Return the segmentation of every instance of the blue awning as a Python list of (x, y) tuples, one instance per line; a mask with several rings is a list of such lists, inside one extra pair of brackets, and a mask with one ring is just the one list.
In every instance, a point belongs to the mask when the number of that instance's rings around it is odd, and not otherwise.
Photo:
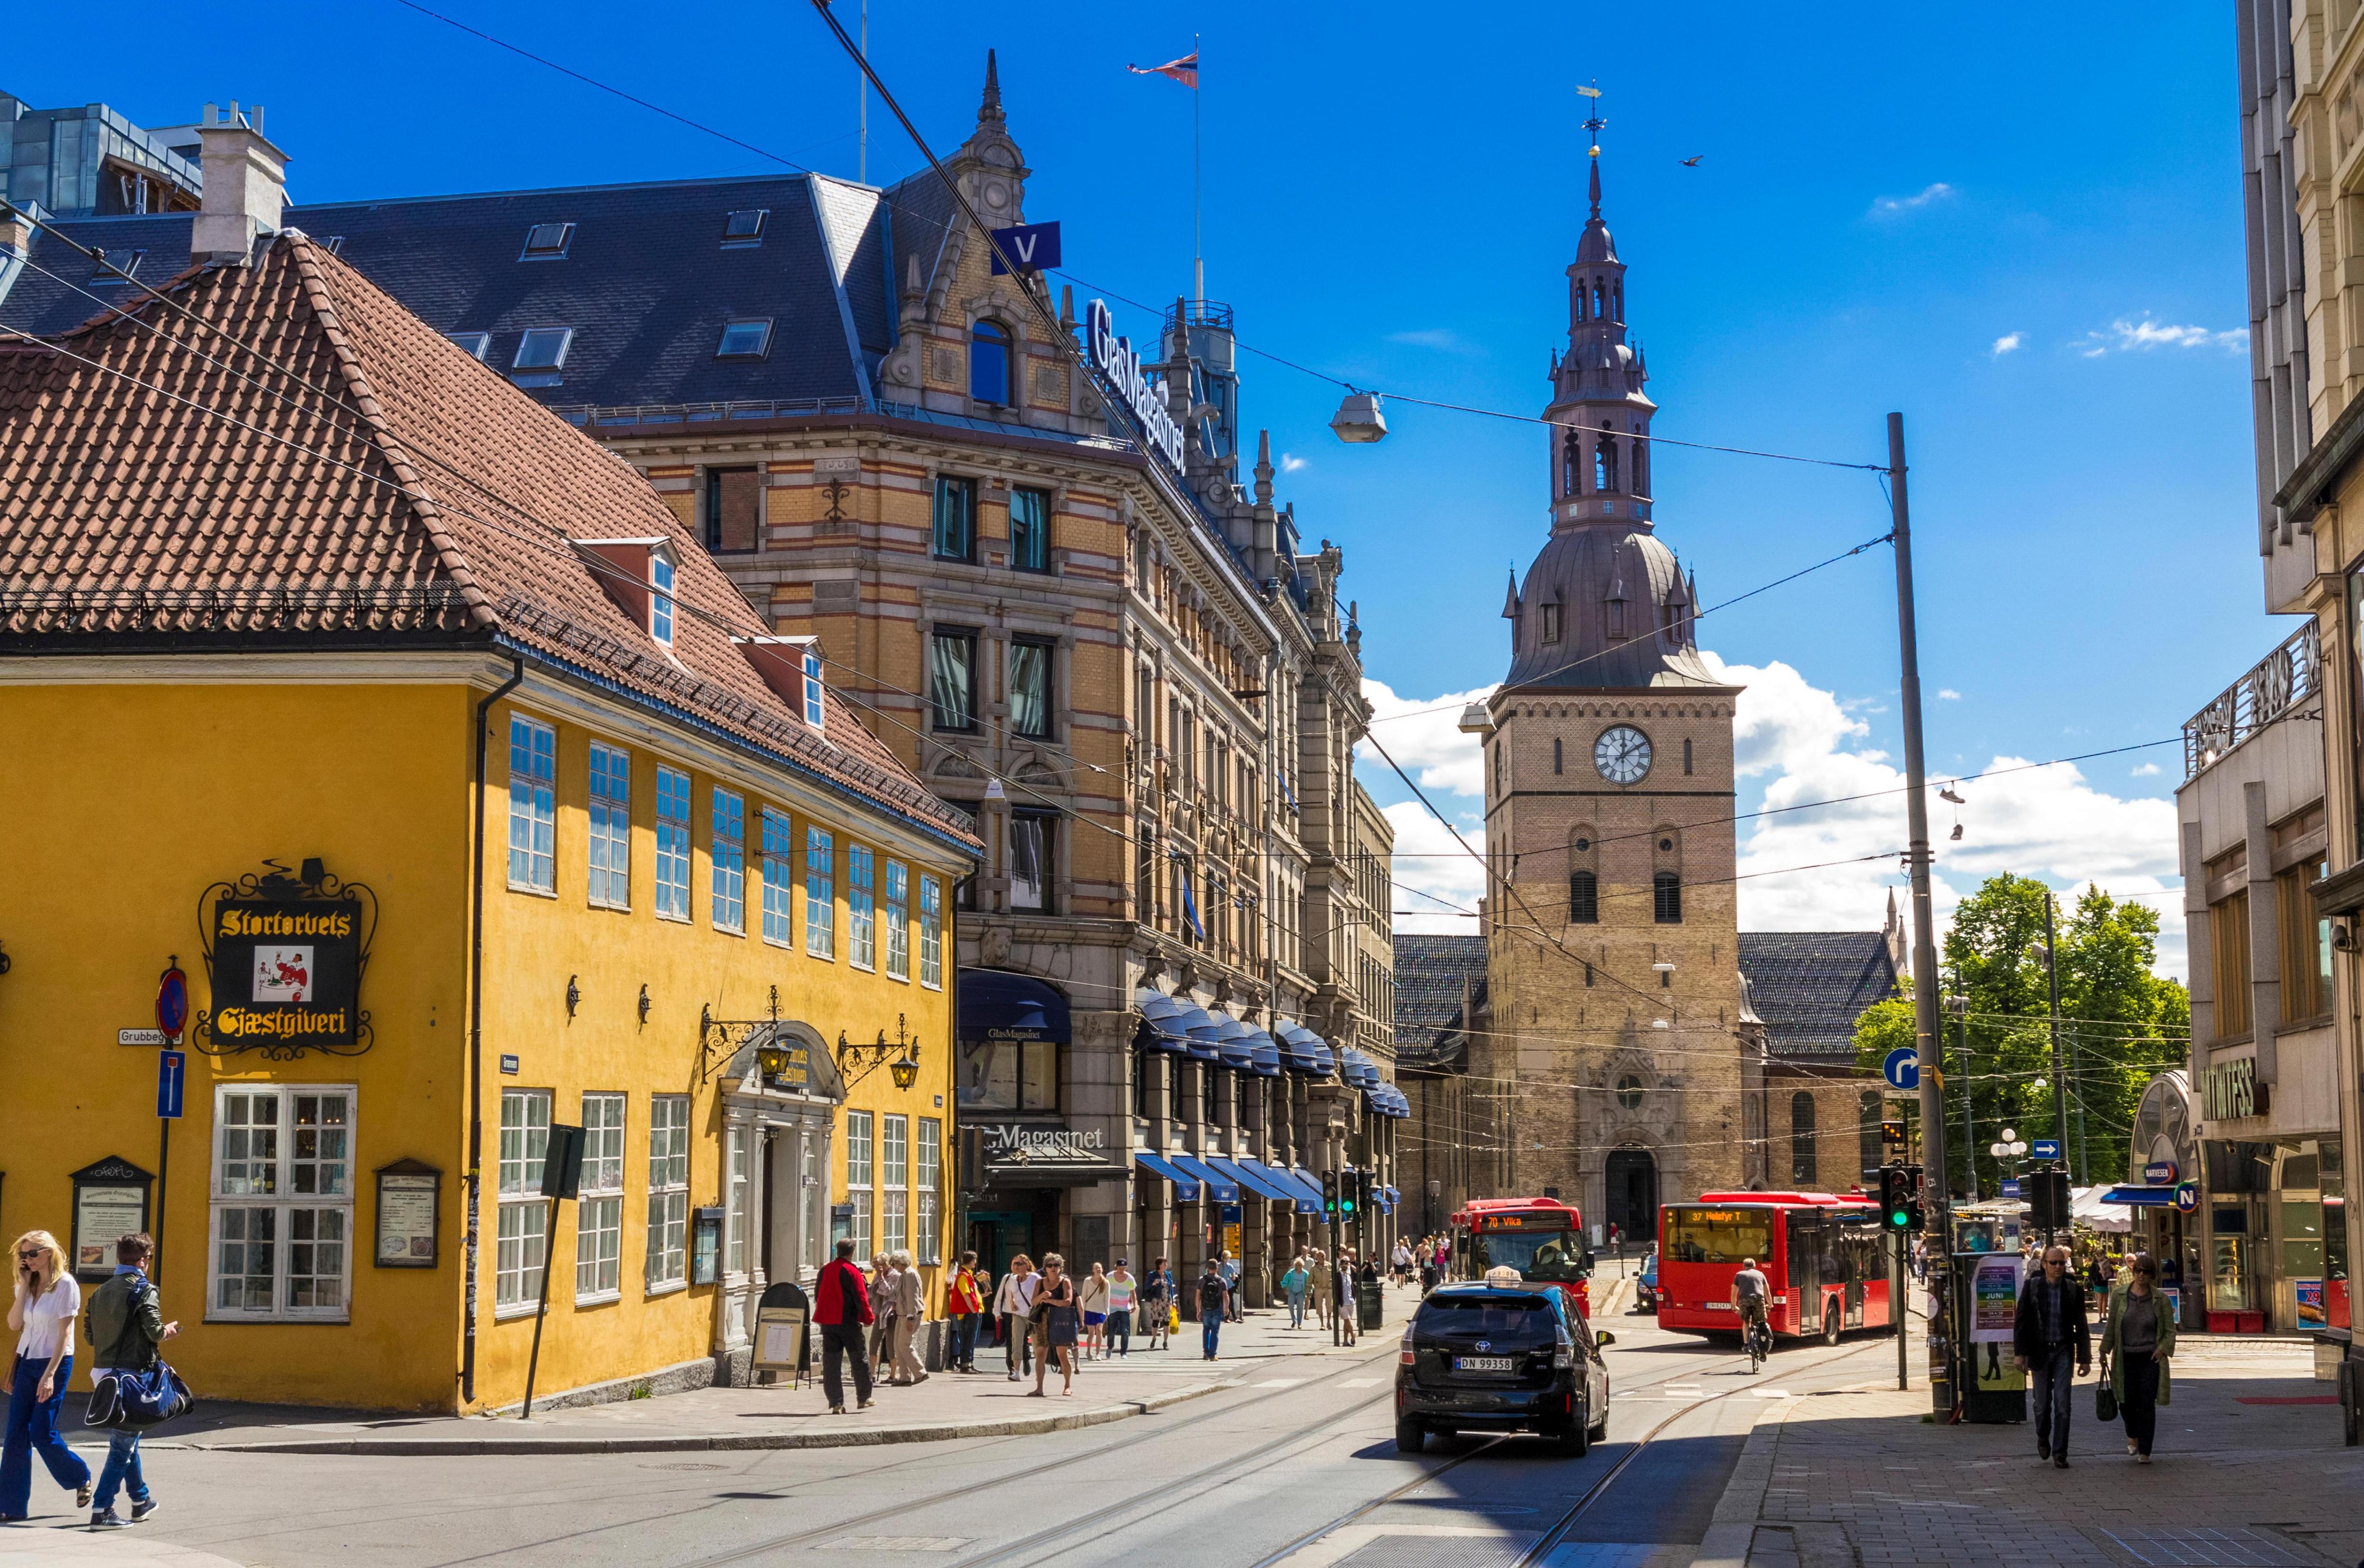
[(957, 995), (960, 1039), (965, 1041), (1051, 1041), (1064, 1045), (1071, 1041), (1070, 1009), (1066, 998), (1052, 986), (1031, 976), (993, 970), (964, 969), (959, 973)]
[(1185, 1203), (1198, 1200), (1201, 1182), (1199, 1178), (1177, 1168), (1165, 1157), (1145, 1151), (1135, 1151), (1133, 1157), (1136, 1164), (1170, 1182), (1175, 1187), (1176, 1199)]
[(1199, 1162), (1208, 1166), (1219, 1174), (1233, 1178), (1248, 1194), (1263, 1198), (1294, 1202), (1292, 1195), (1276, 1190), (1271, 1184), (1248, 1168), (1249, 1162), (1212, 1156), (1199, 1156)]
[(1243, 1158), (1234, 1162), (1250, 1181), (1276, 1198), (1292, 1204), (1298, 1214), (1318, 1214), (1321, 1208), (1318, 1191), (1309, 1193), (1287, 1172), (1251, 1159)]
[(1249, 1041), (1253, 1057), (1254, 1072), (1260, 1076), (1277, 1077), (1281, 1072), (1279, 1049), (1276, 1041), (1265, 1031), (1257, 1030)]
[(1196, 1157), (1175, 1154), (1163, 1157), (1167, 1162), (1194, 1176), (1207, 1185), (1211, 1199), (1218, 1203), (1235, 1203), (1240, 1201), (1240, 1186), (1236, 1176), (1227, 1176), (1210, 1167), (1210, 1163)]
[(1224, 1065), (1243, 1070), (1253, 1070), (1254, 1054), (1248, 1041), (1255, 1031), (1247, 1024), (1224, 1013), (1215, 1012), (1210, 1015), (1217, 1023), (1217, 1047)]
[(1390, 1185), (1382, 1189), (1388, 1200), (1391, 1203), (1399, 1203), (1402, 1200), (1399, 1190)]
[(2176, 1188), (2169, 1186), (2114, 1186), (2101, 1196), (2099, 1201), (2105, 1204), (2139, 1207), (2173, 1205)]
[(1308, 1029), (1297, 1023), (1283, 1023), (1275, 1033), (1288, 1051), (1288, 1065), (1293, 1069), (1318, 1076), (1328, 1076), (1333, 1070), (1331, 1051), (1326, 1042)]
[(1393, 1190), (1383, 1187), (1373, 1187), (1367, 1189), (1373, 1201), (1377, 1202), (1383, 1212), (1392, 1213), (1395, 1200), (1388, 1195)]
[(1323, 1190), (1321, 1179), (1301, 1167), (1292, 1167), (1287, 1173), (1313, 1196), (1318, 1212)]
[(1154, 1049), (1178, 1053), (1187, 1051), (1188, 1034), (1182, 1019), (1188, 1005), (1179, 1000), (1143, 987), (1136, 995), (1136, 1006), (1143, 1015), (1143, 1026), (1140, 1033), (1141, 1043)]
[(1200, 1061), (1218, 1062), (1221, 1059), (1218, 1042), (1219, 1023), (1205, 1010), (1194, 1005), (1186, 1005), (1186, 1010), (1179, 1018), (1186, 1031), (1186, 1049), (1190, 1056)]

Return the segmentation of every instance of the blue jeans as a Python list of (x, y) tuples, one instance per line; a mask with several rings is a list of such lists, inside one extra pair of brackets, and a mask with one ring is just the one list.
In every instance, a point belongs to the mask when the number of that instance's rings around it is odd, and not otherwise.
[(118, 1488), (128, 1485), (128, 1495), (133, 1503), (146, 1503), (150, 1495), (142, 1473), (139, 1457), (139, 1429), (117, 1429), (111, 1432), (108, 1456), (101, 1470), (94, 1500), (94, 1509), (103, 1512), (112, 1508)]
[(4, 1449), (0, 1449), (0, 1518), (21, 1518), (28, 1516), (32, 1456), (38, 1451), (56, 1484), (71, 1491), (88, 1484), (91, 1478), (86, 1463), (72, 1452), (58, 1427), (58, 1417), (74, 1359), (69, 1355), (59, 1362), (50, 1398), (42, 1401), (36, 1396), (46, 1362), (19, 1357), (15, 1362)]
[(965, 1367), (973, 1365), (976, 1340), (982, 1318), (979, 1314), (962, 1314), (951, 1318), (952, 1341), (948, 1361), (950, 1366)]
[(1220, 1329), (1224, 1320), (1223, 1312), (1219, 1308), (1205, 1313), (1202, 1317), (1203, 1342), (1205, 1355), (1210, 1359), (1217, 1354)]
[(2076, 1346), (2066, 1342), (2029, 1362), (2034, 1398), (2032, 1417), (2041, 1447), (2046, 1447), (2054, 1455), (2065, 1455), (2068, 1450)]
[(1290, 1329), (1302, 1329), (1306, 1307), (1306, 1298), (1302, 1291), (1289, 1293), (1287, 1298), (1290, 1318)]
[(1111, 1353), (1128, 1355), (1132, 1330), (1132, 1312), (1130, 1308), (1112, 1310), (1108, 1314), (1105, 1328), (1105, 1342)]

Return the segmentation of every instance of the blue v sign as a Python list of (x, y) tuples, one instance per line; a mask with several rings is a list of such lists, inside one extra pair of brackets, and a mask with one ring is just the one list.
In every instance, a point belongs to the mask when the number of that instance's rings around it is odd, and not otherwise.
[(1006, 256), (1020, 272), (1036, 272), (1062, 265), (1060, 225), (1055, 222), (1006, 228), (990, 231), (994, 245), (990, 269), (992, 275), (1005, 275), (1012, 270), (1002, 259)]

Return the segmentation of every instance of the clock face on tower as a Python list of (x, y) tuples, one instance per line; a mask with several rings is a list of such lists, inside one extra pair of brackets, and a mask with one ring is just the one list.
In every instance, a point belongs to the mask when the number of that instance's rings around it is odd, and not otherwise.
[(1603, 732), (1597, 741), (1592, 754), (1597, 772), (1608, 782), (1629, 785), (1640, 782), (1649, 772), (1652, 762), (1652, 746), (1646, 735), (1630, 726), (1617, 726)]

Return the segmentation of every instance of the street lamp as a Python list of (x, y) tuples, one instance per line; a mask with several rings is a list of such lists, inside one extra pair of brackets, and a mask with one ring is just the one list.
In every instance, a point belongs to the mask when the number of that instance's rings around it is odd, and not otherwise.
[(1384, 439), (1388, 431), (1378, 395), (1350, 388), (1331, 422), (1331, 428), (1341, 440), (1353, 444), (1375, 443)]

